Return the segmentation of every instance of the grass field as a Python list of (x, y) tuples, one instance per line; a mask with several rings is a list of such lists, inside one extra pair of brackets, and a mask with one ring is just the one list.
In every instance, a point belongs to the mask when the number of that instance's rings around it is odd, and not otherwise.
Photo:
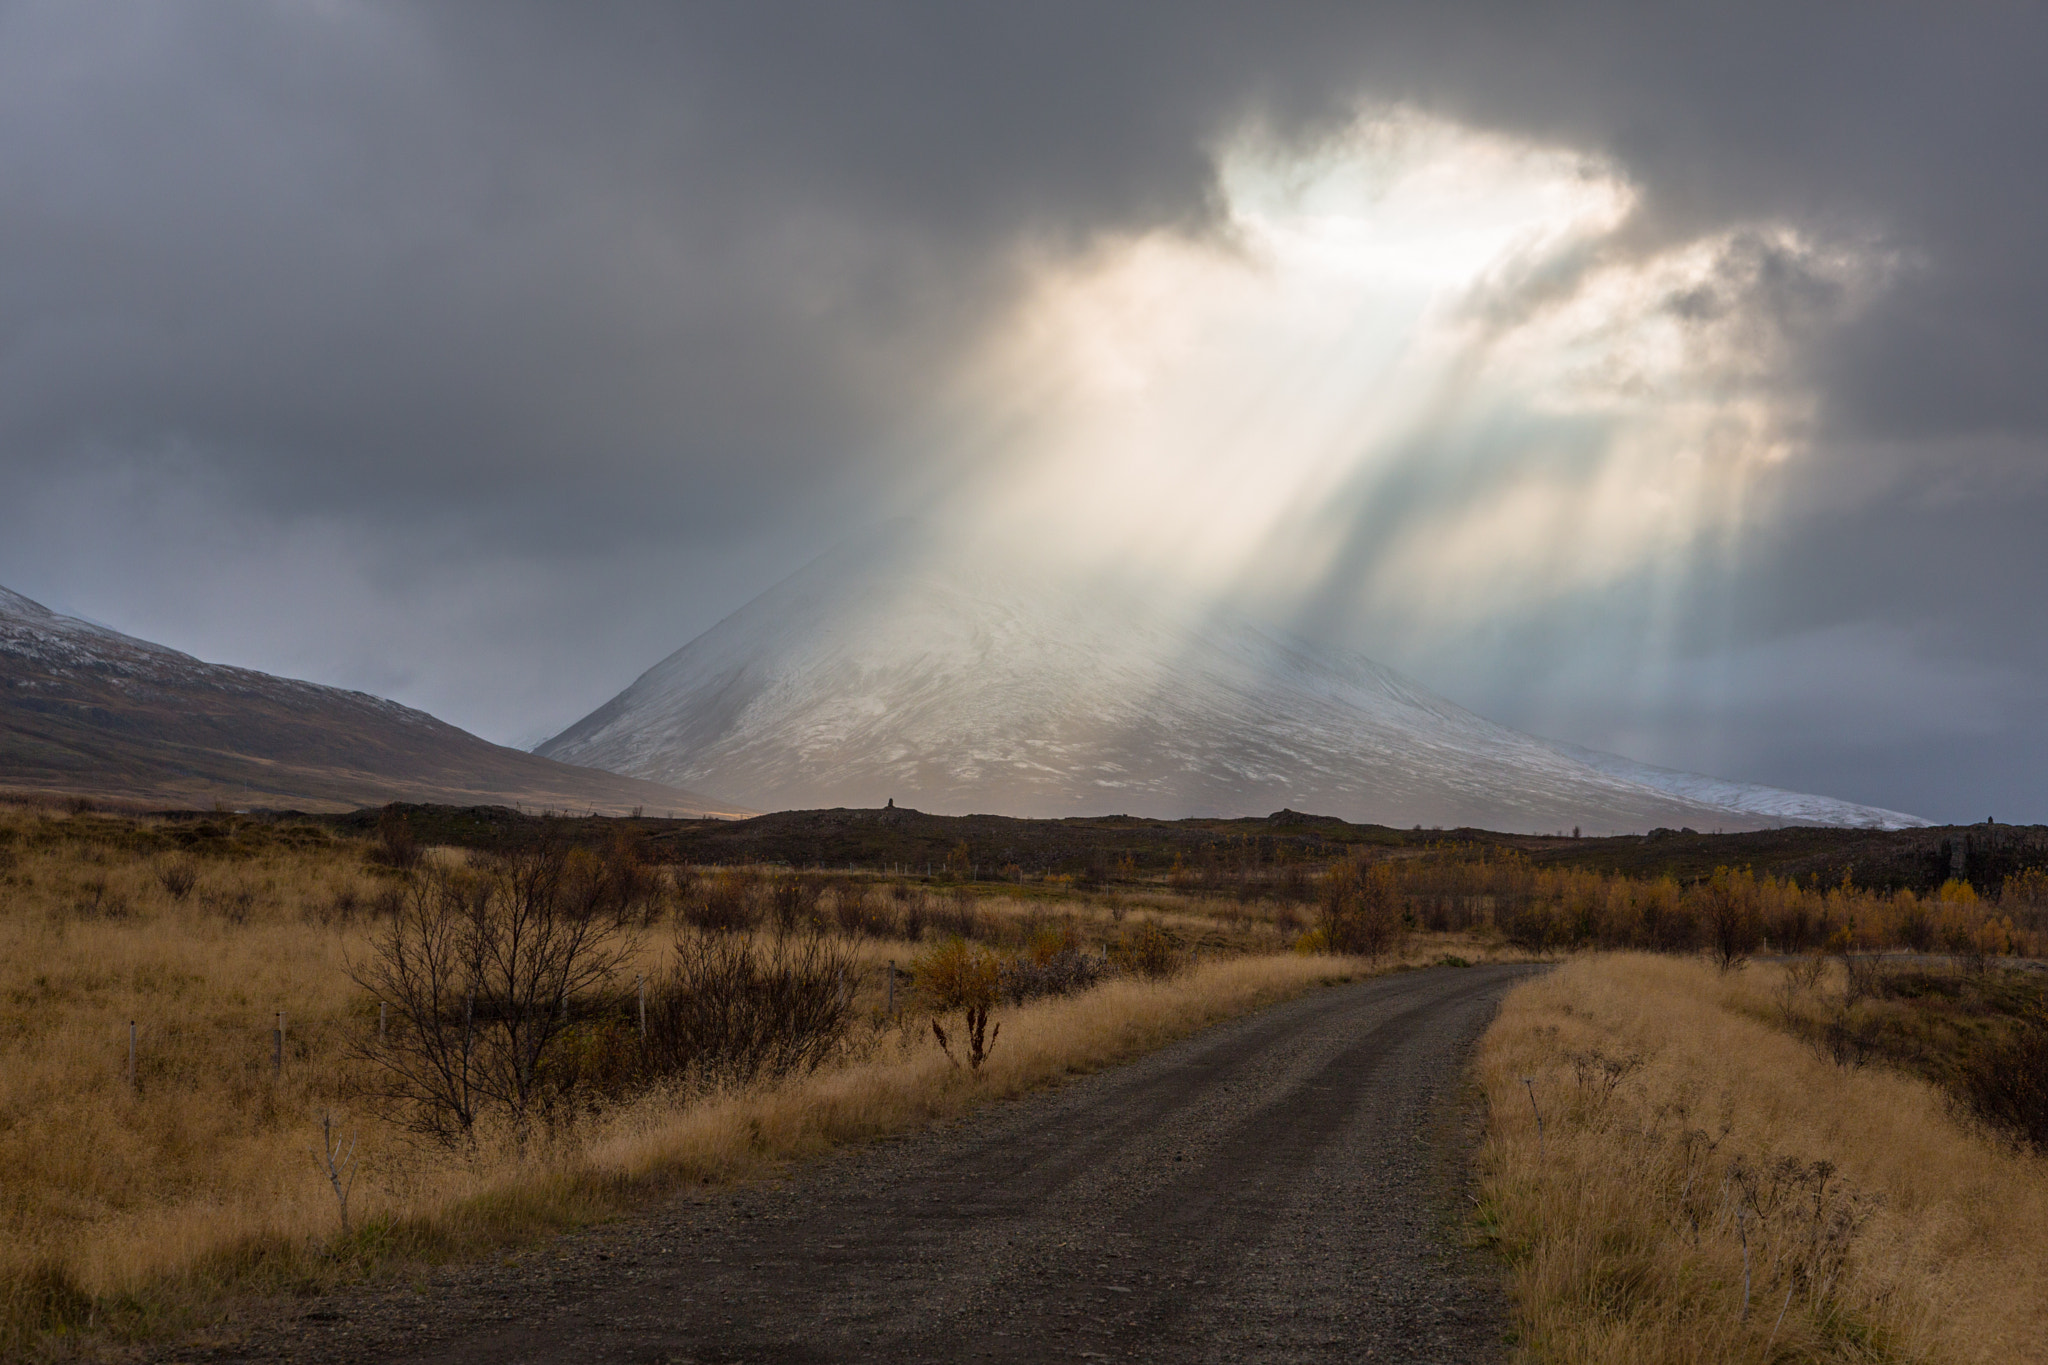
[[(372, 961), (400, 896), (438, 869), (458, 888), (478, 876), (457, 849), (402, 850), (275, 820), (158, 821), (37, 807), (0, 808), (0, 1338), (15, 1352), (173, 1331), (202, 1319), (223, 1293), (324, 1285), (415, 1260), (461, 1255), (618, 1212), (679, 1183), (738, 1178), (833, 1144), (912, 1126), (1134, 1055), (1203, 1025), (1333, 979), (1444, 955), (1485, 956), (1473, 935), (1419, 935), (1377, 962), (1290, 951), (1308, 923), (1301, 907), (1208, 900), (1162, 887), (1101, 896), (905, 885), (871, 877), (799, 878), (772, 870), (640, 867), (608, 920), (618, 952), (604, 981), (576, 999), (577, 1018), (631, 1046), (635, 977), (657, 978), (725, 897), (764, 925), (779, 915), (822, 927), (842, 963), (851, 1024), (818, 1069), (734, 1087), (689, 1074), (597, 1091), (570, 1119), (520, 1127), (483, 1118), (462, 1142), (435, 1142), (375, 1095), (362, 1047), (379, 1029), (378, 1001), (350, 976)], [(960, 1067), (936, 1047), (914, 970), (936, 942), (963, 932), (990, 961), (1025, 961), (1048, 944), (1113, 969), (1091, 990), (995, 1007), (1000, 1034), (979, 1072)], [(343, 1150), (333, 1173), (348, 1177), (350, 1228), (322, 1157), (323, 1120)], [(1143, 944), (1166, 952), (1148, 975)], [(888, 962), (898, 966), (892, 1016)]]
[[(1283, 859), (1234, 879), (1178, 866), (1101, 883), (1004, 864), (978, 882), (965, 855), (932, 877), (668, 863), (636, 842), (638, 822), (584, 823), (547, 858), (524, 862), (502, 830), (480, 848), (416, 844), (409, 822), (134, 816), (26, 804), (0, 807), (0, 1348), (34, 1355), (179, 1332), (235, 1293), (307, 1289), (488, 1249), (619, 1213), (683, 1184), (742, 1179), (838, 1143), (905, 1129), (1136, 1055), (1175, 1036), (1327, 981), (1410, 964), (1579, 950), (1557, 974), (1516, 991), (1481, 1051), (1490, 1114), (1484, 1215), (1513, 1268), (1525, 1355), (1543, 1360), (2041, 1359), (2048, 1176), (2022, 1143), (2048, 1144), (2048, 1087), (2007, 1084), (2048, 1054), (2048, 991), (1998, 963), (2040, 946), (2048, 877), (2022, 870), (1984, 900), (1959, 882), (1922, 896), (1719, 871), (1691, 882), (1540, 868), (1488, 849), (1378, 850), (1318, 864)], [(392, 1093), (384, 1038), (470, 1042), (476, 1029), (531, 1028), (510, 985), (445, 989), (420, 1010), (369, 984), (395, 933), (501, 920), (533, 875), (572, 913), (547, 923), (593, 926), (595, 972), (536, 995), (555, 1041), (473, 1076), (535, 1090), (530, 1106), (481, 1103), (454, 1124), (418, 1090)], [(802, 1043), (793, 1053), (672, 1047), (693, 1001)], [(967, 1063), (977, 999), (995, 1036), (985, 1066)], [(1715, 970), (1760, 949), (1804, 949), (1792, 964)], [(1869, 950), (1919, 953), (1912, 968), (1873, 968)], [(953, 1047), (942, 1052), (929, 1025), (942, 1012)], [(1664, 954), (1585, 951), (1640, 944)]]
[[(2048, 1359), (2048, 1164), (2008, 1132), (1985, 1125), (1935, 1080), (1890, 1066), (1838, 1062), (1813, 1029), (1859, 992), (1839, 963), (1820, 973), (1796, 963), (1723, 972), (1700, 960), (1612, 953), (1582, 957), (1512, 992), (1482, 1045), (1479, 1066), (1491, 1117), (1483, 1156), (1484, 1224), (1510, 1260), (1523, 1358), (1575, 1362), (2034, 1361)], [(1950, 1025), (1930, 1017), (1916, 1030), (1930, 1038), (1952, 1037)]]

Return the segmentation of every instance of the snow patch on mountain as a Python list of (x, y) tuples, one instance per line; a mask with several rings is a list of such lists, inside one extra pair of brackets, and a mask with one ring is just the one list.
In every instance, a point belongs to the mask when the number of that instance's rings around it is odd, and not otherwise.
[(1775, 825), (1826, 825), (1889, 829), (1928, 827), (1929, 821), (1913, 815), (1765, 785), (1745, 783), (1646, 764), (1621, 756), (1558, 741), (1548, 741), (1553, 747), (1608, 775), (1635, 782), (1699, 804), (1766, 817)]
[(0, 586), (0, 657), (29, 667), (10, 671), (12, 687), (30, 691), (53, 680), (87, 676), (102, 683), (160, 689), (167, 693), (193, 688), (307, 702), (338, 699), (376, 713), (380, 720), (435, 727), (443, 724), (422, 712), (375, 695), (201, 661), (194, 656), (96, 624), (54, 612), (33, 600)]
[(1613, 832), (1670, 824), (1733, 829), (1799, 822), (1888, 828), (1922, 822), (1896, 812), (1655, 768), (1548, 742), (1487, 721), (1369, 659), (1324, 651), (1284, 634), (1103, 583), (1075, 584), (969, 556), (895, 555), (874, 541), (833, 552), (761, 595), (657, 665), (603, 707), (537, 749), (542, 755), (650, 780), (717, 790), (763, 809), (904, 802), (935, 811), (1043, 816), (1118, 813), (1170, 816), (1263, 813), (1282, 806), (1380, 823)]

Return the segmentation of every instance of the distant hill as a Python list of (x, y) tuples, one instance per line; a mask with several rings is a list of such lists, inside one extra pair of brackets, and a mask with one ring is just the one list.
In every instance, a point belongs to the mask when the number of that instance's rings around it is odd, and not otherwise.
[(24, 597), (0, 588), (0, 792), (78, 795), (173, 806), (291, 807), (311, 811), (336, 811), (397, 800), (459, 804), (502, 804), (615, 814), (642, 808), (650, 814), (743, 814), (744, 809), (670, 786), (558, 762), (488, 742), (423, 713), (370, 695), (218, 665), (51, 611)]
[(1094, 816), (1110, 812), (1161, 818), (1246, 815), (1285, 807), (1389, 826), (1431, 825), (1531, 832), (1628, 833), (1663, 827), (1738, 830), (1801, 824), (1893, 828), (1925, 824), (1915, 816), (1821, 796), (1676, 772), (1543, 740), (1494, 723), (1365, 658), (1335, 653), (1239, 619), (1191, 611), (1096, 583), (1072, 584), (980, 554), (934, 555), (882, 536), (832, 552), (731, 614), (536, 752), (633, 776), (718, 790), (763, 810), (881, 806), (890, 799), (928, 811), (1036, 817)]
[[(502, 851), (542, 834), (602, 848), (629, 831), (651, 861), (703, 865), (780, 864), (794, 869), (885, 871), (952, 882), (963, 861), (968, 876), (987, 882), (1051, 873), (1090, 883), (1153, 886), (1175, 867), (1213, 894), (1236, 894), (1246, 882), (1271, 892), (1290, 867), (1316, 877), (1329, 860), (1364, 851), (1376, 856), (1517, 857), (1530, 865), (1694, 882), (1728, 866), (1816, 885), (1932, 892), (1953, 877), (1969, 881), (1981, 896), (1996, 897), (2012, 874), (2048, 866), (2048, 826), (1977, 825), (1899, 829), (1804, 826), (1719, 834), (1661, 829), (1643, 835), (1571, 838), (1468, 829), (1419, 831), (1360, 824), (1287, 810), (1256, 818), (1158, 820), (1121, 816), (1035, 820), (986, 815), (940, 816), (904, 808), (780, 811), (743, 820), (541, 819), (502, 808), (406, 806), (401, 812), (421, 842)], [(379, 812), (321, 816), (322, 823), (358, 836), (376, 833)]]

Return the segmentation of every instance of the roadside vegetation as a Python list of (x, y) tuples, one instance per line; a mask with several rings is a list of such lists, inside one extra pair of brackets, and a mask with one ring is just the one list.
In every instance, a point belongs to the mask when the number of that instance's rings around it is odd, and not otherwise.
[(396, 815), (361, 837), (291, 818), (115, 816), (81, 808), (15, 805), (0, 814), (0, 1354), (38, 1354), (189, 1328), (225, 1293), (305, 1291), (423, 1261), (468, 1255), (615, 1214), (684, 1185), (744, 1178), (835, 1144), (905, 1129), (1136, 1055), (1184, 1033), (1320, 984), (1405, 965), (1481, 959), (1497, 949), (1497, 934), (1428, 931), (1408, 922), (1362, 863), (1292, 870), (1287, 893), (1216, 896), (1165, 877), (1082, 893), (1063, 883), (977, 882), (966, 868), (917, 877), (659, 863), (624, 825), (605, 843), (535, 836), (479, 850), (424, 845)]
[[(1521, 1276), (1527, 1342), (1542, 1359), (1741, 1358), (1617, 1347), (1601, 1356), (1580, 1328), (1672, 1275), (1671, 1298), (1725, 1290), (1726, 1236), (1751, 1253), (1749, 1307), (1736, 1317), (1758, 1359), (1800, 1358), (1789, 1342), (1901, 1343), (1903, 1290), (1849, 1309), (1896, 1194), (1852, 1172), (1853, 1152), (1742, 1129), (1737, 1040), (1709, 1055), (1720, 1079), (1660, 1079), (1648, 1034), (1603, 1033), (1572, 993), (1642, 995), (1628, 1028), (1649, 1028), (1691, 993), (1840, 1085), (1914, 1085), (1957, 1142), (2032, 1190), (2037, 1092), (2045, 1036), (2039, 1001), (1999, 965), (2042, 950), (2048, 878), (2020, 868), (1995, 889), (1873, 890), (1719, 869), (1686, 881), (1536, 864), (1500, 847), (1452, 843), (1307, 849), (1249, 839), (1147, 872), (1133, 858), (1083, 875), (977, 860), (965, 842), (924, 867), (691, 866), (633, 821), (481, 821), (469, 847), (427, 840), (459, 821), (400, 809), (346, 824), (282, 817), (109, 815), (79, 804), (0, 806), (0, 1352), (28, 1354), (183, 1330), (228, 1293), (301, 1291), (510, 1244), (619, 1213), (682, 1186), (745, 1178), (840, 1143), (913, 1127), (1136, 1055), (1176, 1036), (1297, 992), (1374, 970), (1624, 948), (1663, 954), (1584, 959), (1517, 997), (1488, 1043), (1490, 1215)], [(1609, 1237), (1570, 1171), (1596, 1172), (1617, 1132), (1678, 1171), (1678, 1212), (1625, 1232), (1650, 1260), (1586, 1291), (1545, 1250), (1559, 1237)], [(1785, 1260), (1797, 1201), (1815, 1202), (1802, 1270)], [(1532, 1167), (1515, 1124), (1546, 1119)], [(1792, 953), (1796, 966), (1735, 968), (1759, 953)], [(1916, 955), (1910, 969), (1868, 965), (1885, 949)], [(1704, 1252), (1663, 1247), (1681, 1224)], [(1640, 1215), (1640, 1189), (1612, 1197)]]
[(1722, 971), (1703, 957), (1622, 953), (1583, 956), (1511, 993), (1479, 1050), (1490, 1128), (1482, 1154), (1482, 1225), (1510, 1262), (1523, 1358), (1585, 1362), (2020, 1361), (2048, 1359), (2048, 1162), (2041, 1154), (2042, 975), (1963, 955), (1954, 964), (1819, 955)]

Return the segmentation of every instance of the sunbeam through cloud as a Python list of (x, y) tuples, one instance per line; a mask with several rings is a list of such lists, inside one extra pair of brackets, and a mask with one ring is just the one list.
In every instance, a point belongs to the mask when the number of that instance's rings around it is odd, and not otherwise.
[(1640, 196), (1618, 167), (1599, 158), (1392, 109), (1373, 112), (1311, 146), (1291, 146), (1254, 126), (1216, 150), (1217, 221), (1104, 241), (1078, 257), (1036, 260), (1024, 300), (969, 367), (955, 409), (984, 463), (958, 494), (957, 516), (983, 538), (1017, 528), (1070, 564), (1137, 574), (1161, 586), (1256, 602), (1270, 612), (1371, 613), (1404, 628), (1453, 628), (1518, 604), (1663, 568), (1734, 537), (1770, 494), (1770, 471), (1804, 448), (1815, 400), (1799, 375), (1802, 342), (1861, 308), (1892, 268), (1881, 251), (1762, 221), (1691, 240), (1657, 240), (1640, 221)]

